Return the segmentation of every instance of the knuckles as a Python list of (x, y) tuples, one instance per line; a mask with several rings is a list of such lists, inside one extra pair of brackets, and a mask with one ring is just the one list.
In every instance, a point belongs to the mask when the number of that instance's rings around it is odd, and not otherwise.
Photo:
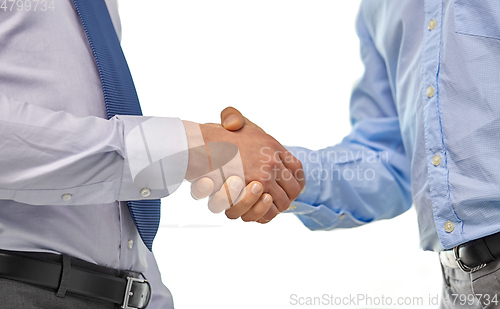
[(301, 188), (301, 187), (295, 180), (294, 184), (293, 189), (289, 190), (292, 192), (287, 192), (290, 194), (288, 194), (291, 201), (295, 200), (300, 194)]
[(287, 210), (290, 205), (290, 200), (286, 197), (280, 195), (278, 198), (275, 198), (274, 203), (276, 206), (279, 212), (283, 212), (283, 211)]
[(301, 162), (297, 159), (287, 164), (292, 172), (295, 173), (298, 171), (303, 170), (303, 167)]

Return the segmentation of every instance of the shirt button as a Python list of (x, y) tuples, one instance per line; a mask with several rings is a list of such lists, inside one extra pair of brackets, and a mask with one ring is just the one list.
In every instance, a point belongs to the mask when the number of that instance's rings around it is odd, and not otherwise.
[(426, 94), (429, 98), (433, 97), (434, 93), (434, 88), (431, 86), (427, 88), (426, 93)]
[(289, 206), (288, 210), (293, 210), (297, 208), (297, 206), (296, 205), (292, 205), (290, 206)]
[(150, 196), (151, 193), (150, 189), (146, 188), (143, 188), (140, 192), (141, 196), (146, 197)]
[(133, 244), (134, 244), (133, 240), (129, 240), (128, 243), (128, 247), (127, 245), (128, 249), (132, 249), (133, 248)]
[(67, 201), (71, 200), (72, 196), (71, 194), (66, 194), (62, 195), (62, 197), (63, 201)]
[(429, 30), (433, 30), (434, 29), (436, 25), (436, 21), (433, 19), (431, 20), (430, 20), (428, 24), (428, 28)]
[(344, 219), (345, 218), (345, 214), (344, 213), (340, 215), (339, 218), (340, 219)]
[(435, 155), (432, 160), (432, 163), (436, 166), (438, 166), (439, 165), (441, 161), (441, 157), (439, 155)]
[(451, 221), (447, 221), (444, 226), (445, 231), (449, 233), (453, 231), (454, 229), (454, 225)]

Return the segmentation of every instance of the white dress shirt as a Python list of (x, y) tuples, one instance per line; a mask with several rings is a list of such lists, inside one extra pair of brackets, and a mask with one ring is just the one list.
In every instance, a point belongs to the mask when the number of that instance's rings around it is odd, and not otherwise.
[[(130, 216), (126, 203), (118, 201), (160, 198), (172, 193), (183, 180), (187, 166), (187, 140), (182, 122), (175, 118), (158, 118), (131, 116), (119, 116), (107, 121), (100, 78), (90, 46), (71, 0), (55, 1), (54, 10), (34, 11), (0, 10), (0, 249), (9, 250), (64, 253), (99, 265), (142, 272), (153, 283), (153, 299), (150, 308), (166, 308), (173, 307), (169, 291), (161, 283), (159, 272), (154, 258), (144, 245)], [(149, 164), (141, 154), (145, 151), (158, 160), (175, 153), (183, 153), (174, 165), (164, 166), (163, 174), (168, 176), (170, 183), (158, 183), (152, 178), (150, 185), (134, 183), (134, 176)], [(107, 5), (119, 38), (121, 33), (116, 0), (107, 0)], [(144, 134), (137, 141), (130, 132), (137, 132), (139, 127)], [(159, 171), (149, 171), (157, 176)], [(146, 178), (141, 174), (141, 183)], [(148, 194), (143, 193), (146, 186)]]

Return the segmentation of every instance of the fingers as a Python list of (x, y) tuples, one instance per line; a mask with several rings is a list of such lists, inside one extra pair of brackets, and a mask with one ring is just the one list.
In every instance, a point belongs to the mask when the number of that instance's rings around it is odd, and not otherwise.
[(301, 186), (297, 180), (293, 175), (289, 169), (285, 167), (283, 163), (279, 163), (281, 171), (276, 177), (276, 181), (279, 185), (286, 193), (290, 202), (296, 199), (300, 193), (301, 189)]
[(221, 113), (221, 123), (224, 128), (231, 131), (236, 131), (242, 128), (245, 124), (245, 119), (241, 113), (236, 109), (232, 107), (226, 107)]
[(213, 194), (210, 198), (208, 204), (208, 208), (214, 213), (219, 213), (231, 207), (233, 202), (237, 200), (240, 194), (245, 194), (244, 185), (243, 181), (240, 177), (234, 176), (229, 177), (220, 190)]
[(272, 220), (280, 213), (276, 206), (277, 205), (272, 204), (268, 211), (263, 217), (256, 221), (259, 223), (265, 224), (271, 221)]
[(246, 186), (245, 194), (240, 195), (236, 202), (233, 202), (234, 205), (229, 209), (227, 209), (225, 213), (228, 218), (232, 219), (236, 219), (240, 217), (247, 212), (258, 202), (261, 197), (263, 190), (263, 185), (256, 181), (253, 181)]
[(272, 197), (268, 194), (263, 194), (258, 200), (253, 207), (241, 216), (241, 219), (246, 222), (256, 221), (263, 217), (269, 210), (273, 204), (272, 203)]
[(279, 184), (275, 181), (271, 181), (268, 185), (268, 193), (272, 196), (274, 204), (277, 208), (279, 212), (282, 212), (286, 210), (290, 205), (291, 201), (288, 196), (287, 194)]
[(194, 199), (202, 199), (208, 197), (214, 190), (214, 184), (213, 180), (207, 177), (204, 177), (199, 179), (191, 184), (191, 194)]
[[(305, 180), (304, 173), (301, 162), (288, 151), (284, 151), (280, 156), (282, 163), (280, 176), (275, 179), (280, 188), (274, 187), (271, 191), (278, 197), (274, 202), (266, 213), (257, 222), (262, 224), (266, 224), (272, 220), (281, 212), (287, 209), (292, 201), (298, 197), (305, 184)], [(283, 192), (285, 193), (289, 200), (287, 202), (284, 197)]]
[[(283, 164), (290, 172), (297, 181), (301, 190), (305, 185), (305, 177), (303, 167), (301, 161), (294, 156), (288, 151), (283, 151), (285, 152), (280, 153), (280, 158)], [(297, 195), (295, 198), (299, 195), (297, 193)], [(300, 189), (299, 192), (300, 194)]]

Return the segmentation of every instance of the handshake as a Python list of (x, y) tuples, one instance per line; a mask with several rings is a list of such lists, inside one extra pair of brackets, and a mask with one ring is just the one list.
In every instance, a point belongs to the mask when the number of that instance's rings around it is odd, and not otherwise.
[(287, 209), (292, 201), (296, 199), (304, 187), (305, 181), (301, 162), (290, 153), (277, 141), (256, 125), (244, 117), (235, 108), (227, 107), (221, 114), (222, 125), (214, 124), (199, 124), (187, 121), (183, 121), (188, 141), (189, 153), (188, 166), (185, 179), (191, 182), (191, 193), (194, 199), (200, 199), (209, 197), (208, 206), (211, 211), (217, 213), (225, 210), (226, 216), (231, 219), (236, 219), (241, 217), (243, 221), (255, 221), (261, 223), (266, 223), (270, 221), (277, 215)]

